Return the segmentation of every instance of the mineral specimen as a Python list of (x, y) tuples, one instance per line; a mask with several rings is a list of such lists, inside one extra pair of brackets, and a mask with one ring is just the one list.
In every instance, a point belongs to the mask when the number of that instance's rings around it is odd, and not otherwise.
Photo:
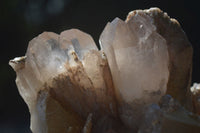
[[(91, 36), (77, 29), (66, 30), (59, 35), (51, 32), (45, 32), (30, 41), (25, 57), (18, 57), (8, 62), (17, 73), (16, 83), (20, 93), (29, 108), (31, 116), (31, 130), (35, 133), (61, 133), (65, 132), (70, 133), (122, 133), (137, 132), (141, 133), (146, 132), (162, 132), (165, 126), (164, 118), (176, 108), (174, 102), (169, 102), (167, 95), (163, 98), (168, 102), (158, 102), (163, 100), (162, 96), (169, 94), (183, 105), (192, 101), (193, 96), (189, 89), (191, 77), (192, 61), (192, 48), (185, 34), (178, 23), (175, 19), (170, 19), (168, 15), (157, 8), (153, 8), (146, 10), (137, 10), (129, 13), (126, 21), (116, 18), (112, 22), (107, 24), (100, 37), (100, 41), (101, 51), (98, 50)], [(163, 123), (153, 123), (160, 120)], [(199, 107), (195, 103), (194, 107)]]

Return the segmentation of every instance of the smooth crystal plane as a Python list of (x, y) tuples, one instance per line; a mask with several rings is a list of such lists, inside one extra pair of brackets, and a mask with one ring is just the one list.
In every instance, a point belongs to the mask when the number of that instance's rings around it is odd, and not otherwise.
[[(31, 116), (31, 129), (33, 133), (127, 133), (135, 132), (142, 133), (171, 133), (175, 132), (173, 125), (178, 125), (177, 128), (182, 132), (186, 132), (192, 130), (196, 133), (200, 130), (200, 121), (198, 117), (200, 111), (196, 93), (190, 88), (192, 67), (192, 56), (193, 52), (192, 47), (180, 25), (176, 20), (171, 18), (165, 13), (158, 8), (151, 8), (146, 10), (136, 10), (129, 13), (125, 21), (117, 18), (107, 24), (102, 33), (99, 40), (101, 50), (99, 50), (91, 36), (77, 29), (66, 30), (59, 35), (51, 32), (44, 32), (29, 42), (29, 45), (25, 56), (15, 58), (9, 62), (17, 74), (16, 82), (19, 92), (28, 106)], [(182, 125), (186, 125), (187, 129), (182, 129)], [(190, 118), (191, 115), (196, 118)], [(159, 122), (156, 125), (155, 121)]]

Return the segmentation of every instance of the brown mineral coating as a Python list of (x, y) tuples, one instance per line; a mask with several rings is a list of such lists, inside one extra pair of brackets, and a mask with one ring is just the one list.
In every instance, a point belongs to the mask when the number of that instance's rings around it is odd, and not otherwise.
[[(173, 19), (172, 19), (165, 13), (158, 8), (155, 8), (150, 11), (141, 10), (137, 10), (129, 13), (127, 17), (126, 22), (128, 23), (133, 20), (134, 22), (134, 18), (140, 16), (144, 16), (145, 18), (145, 15), (150, 16), (154, 19), (154, 23), (156, 27), (156, 31), (163, 37), (164, 37), (167, 42), (168, 50), (170, 59), (169, 63), (169, 70), (170, 70), (169, 74), (169, 79), (167, 87), (167, 94), (169, 94), (180, 101), (182, 104), (186, 104), (186, 100), (190, 100), (190, 97), (189, 90), (191, 82), (192, 64), (192, 59), (193, 51), (192, 47), (180, 25), (177, 20)], [(188, 97), (188, 99), (186, 98), (184, 97)]]
[(199, 115), (200, 115), (200, 99), (199, 101), (200, 97), (200, 93), (193, 95), (192, 96), (193, 110), (193, 112)]
[[(89, 65), (93, 69), (88, 68), (91, 72), (96, 74), (86, 73), (87, 69), (85, 69), (81, 61), (77, 60), (76, 61), (77, 65), (72, 67), (68, 64), (65, 65), (67, 72), (63, 73), (52, 79), (46, 87), (50, 92), (51, 96), (59, 102), (63, 106), (65, 110), (71, 109), (74, 111), (85, 120), (86, 120), (89, 114), (92, 113), (92, 125), (99, 125), (92, 128), (96, 133), (101, 133), (103, 124), (105, 126), (105, 123), (98, 122), (103, 118), (105, 121), (109, 120), (109, 122), (117, 124), (121, 122), (117, 116), (117, 111), (113, 85), (111, 76), (107, 61), (102, 52), (97, 52), (99, 51), (92, 50), (90, 53), (86, 54), (83, 60), (85, 66)], [(109, 127), (109, 130), (114, 130), (112, 126), (107, 126), (105, 127)], [(122, 123), (119, 129), (124, 128)], [(93, 59), (93, 64), (91, 64), (91, 59)], [(107, 132), (107, 128), (103, 130)], [(76, 60), (77, 58), (76, 55), (74, 55)], [(103, 60), (102, 58), (103, 55)], [(96, 84), (95, 82), (96, 79)]]
[[(42, 133), (63, 133), (67, 131), (67, 133), (79, 133), (82, 131), (84, 123), (84, 120), (76, 113), (69, 107), (67, 109), (60, 105), (60, 103), (53, 98), (47, 89), (41, 89), (43, 90), (38, 93), (37, 103), (38, 115), (40, 118), (40, 123), (35, 129), (39, 127), (39, 126), (43, 126), (40, 128), (43, 129)], [(42, 115), (44, 112), (45, 116)], [(45, 132), (44, 130), (45, 128)]]
[[(53, 79), (50, 86), (49, 87), (51, 91), (54, 95), (57, 100), (64, 105), (68, 106), (66, 108), (70, 107), (80, 114), (85, 120), (91, 111), (93, 114), (93, 119), (97, 120), (97, 117), (100, 117), (107, 114), (111, 115), (115, 117), (117, 116), (117, 112), (113, 85), (111, 76), (107, 61), (101, 57), (101, 53), (97, 51), (93, 50), (84, 57), (83, 61), (83, 63), (84, 61), (86, 66), (88, 62), (89, 63), (89, 67), (93, 67), (93, 70), (96, 73), (92, 75), (96, 77), (89, 77), (88, 74), (84, 68), (83, 64), (78, 60), (75, 62), (77, 62), (77, 66), (75, 66), (71, 67), (68, 63), (65, 65), (67, 72), (68, 73), (65, 73), (61, 74)], [(93, 60), (93, 64), (91, 64), (91, 60), (89, 59), (93, 59), (96, 57), (97, 60)], [(99, 81), (96, 83), (102, 83), (104, 84), (96, 85), (95, 80)], [(92, 66), (96, 65), (100, 67), (98, 68), (100, 69), (94, 69), (97, 68), (99, 67), (94, 67)]]

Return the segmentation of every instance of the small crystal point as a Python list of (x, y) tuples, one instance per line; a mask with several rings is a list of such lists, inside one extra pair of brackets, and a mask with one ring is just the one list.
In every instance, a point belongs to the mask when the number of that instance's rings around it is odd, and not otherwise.
[(72, 46), (77, 55), (78, 55), (79, 59), (83, 59), (85, 53), (86, 53), (90, 50), (98, 50), (96, 45), (93, 39), (90, 35), (83, 32), (77, 29), (70, 29), (72, 30), (67, 30), (61, 33), (60, 36), (60, 43), (62, 47), (68, 47)]
[(200, 115), (200, 84), (194, 83), (192, 87), (190, 88), (192, 101), (192, 108), (193, 112), (199, 115)]
[(9, 65), (13, 67), (12, 68), (16, 71), (20, 70), (18, 69), (23, 69), (25, 66), (25, 62), (26, 56), (21, 56), (23, 57), (17, 57), (12, 60), (9, 61)]

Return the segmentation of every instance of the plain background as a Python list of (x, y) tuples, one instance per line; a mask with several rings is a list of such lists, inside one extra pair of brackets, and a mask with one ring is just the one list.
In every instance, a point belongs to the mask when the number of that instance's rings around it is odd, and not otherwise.
[(9, 60), (15, 57), (24, 55), (29, 41), (44, 31), (52, 31), (58, 33), (66, 29), (77, 28), (93, 36), (94, 40), (98, 45), (98, 39), (108, 21), (112, 21), (116, 16), (124, 20), (129, 12), (136, 9), (144, 9), (152, 7), (158, 7), (169, 14), (169, 16), (178, 20), (186, 33), (194, 49), (192, 82), (200, 82), (199, 74), (200, 76), (200, 39), (199, 35), (200, 27), (200, 18), (199, 5), (198, 1), (192, 0), (187, 1), (181, 0), (180, 1), (174, 0), (101, 0), (97, 1), (93, 0), (0, 0), (0, 47), (0, 88), (0, 133), (30, 133), (29, 125), (30, 127), (30, 116), (26, 105), (23, 101), (18, 92), (15, 83), (16, 74), (15, 73), (8, 64)]

